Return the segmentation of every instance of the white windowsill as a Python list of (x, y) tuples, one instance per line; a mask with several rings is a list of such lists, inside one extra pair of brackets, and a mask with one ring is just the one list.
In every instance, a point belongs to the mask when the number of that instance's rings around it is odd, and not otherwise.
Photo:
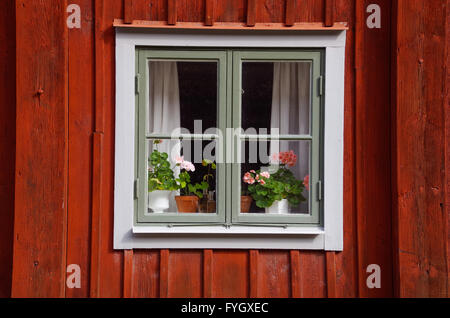
[(225, 234), (230, 235), (243, 235), (256, 234), (279, 235), (318, 235), (326, 233), (322, 227), (293, 227), (291, 226), (286, 228), (282, 227), (268, 226), (232, 226), (228, 227), (222, 226), (172, 226), (173, 227), (165, 226), (154, 226), (138, 225), (133, 227), (133, 234), (214, 234), (221, 235)]

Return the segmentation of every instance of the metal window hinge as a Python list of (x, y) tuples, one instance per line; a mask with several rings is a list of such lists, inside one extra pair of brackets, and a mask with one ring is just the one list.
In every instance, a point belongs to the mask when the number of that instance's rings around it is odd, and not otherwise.
[(319, 76), (318, 81), (318, 90), (319, 96), (322, 96), (323, 94), (324, 83), (324, 79), (323, 76)]
[(134, 198), (137, 199), (139, 198), (139, 179), (136, 179), (134, 182)]
[(319, 181), (317, 183), (317, 200), (320, 201), (322, 200), (322, 183), (323, 182)]
[(140, 74), (137, 74), (135, 77), (135, 94), (139, 94), (140, 92)]

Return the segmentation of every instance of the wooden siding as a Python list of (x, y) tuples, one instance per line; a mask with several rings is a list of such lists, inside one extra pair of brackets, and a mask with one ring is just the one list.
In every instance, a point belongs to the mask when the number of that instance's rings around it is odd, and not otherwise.
[(15, 6), (13, 1), (8, 1), (0, 3), (0, 111), (0, 207), (0, 297), (9, 297), (11, 290), (11, 281), (13, 250), (14, 192), (15, 148), (15, 90)]
[[(278, 0), (214, 0), (132, 0), (71, 0), (82, 8), (81, 30), (65, 28), (67, 1), (16, 0), (17, 16), (17, 143), (13, 279), (12, 294), (17, 297), (337, 297), (448, 296), (448, 202), (445, 193), (445, 173), (448, 169), (449, 155), (444, 155), (445, 136), (449, 136), (448, 119), (444, 123), (444, 110), (448, 103), (445, 87), (448, 36), (443, 27), (448, 21), (447, 0), (401, 0), (393, 8), (390, 0), (378, 0), (382, 13), (382, 29), (366, 28), (366, 7), (373, 1), (333, 0), (299, 0), (294, 2)], [(114, 251), (112, 247), (113, 228), (114, 116), (114, 30), (111, 23), (118, 17), (129, 23), (136, 19), (177, 22), (202, 22), (211, 26), (216, 22), (271, 23), (318, 22), (328, 25), (340, 21), (348, 23), (345, 85), (344, 252), (301, 251), (155, 250)], [(82, 272), (82, 289), (69, 289), (64, 285), (67, 264), (79, 264)], [(380, 264), (382, 281), (381, 289), (369, 289), (365, 286), (368, 264)], [(7, 206), (12, 189), (0, 198), (0, 205)], [(11, 148), (13, 143), (1, 141), (0, 147)], [(2, 162), (12, 165), (12, 158), (1, 158)], [(286, 5), (296, 9), (287, 16)], [(7, 100), (0, 94), (0, 103), (15, 101)], [(8, 227), (2, 223), (2, 236)], [(0, 23), (0, 30), (9, 27)]]

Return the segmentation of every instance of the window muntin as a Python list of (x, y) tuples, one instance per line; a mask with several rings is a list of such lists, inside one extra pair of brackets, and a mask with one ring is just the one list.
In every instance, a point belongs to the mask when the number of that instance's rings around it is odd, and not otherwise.
[[(148, 203), (140, 198), (139, 203), (137, 223), (152, 223), (165, 224), (180, 223), (180, 225), (198, 224), (206, 222), (210, 224), (270, 224), (293, 225), (316, 224), (320, 223), (320, 204), (321, 154), (320, 150), (321, 138), (321, 106), (318, 81), (322, 73), (322, 53), (318, 51), (274, 51), (270, 52), (229, 50), (225, 51), (170, 51), (141, 49), (139, 55), (140, 87), (148, 85), (148, 72), (143, 78), (142, 73), (146, 73), (141, 66), (160, 61), (175, 61), (189, 67), (189, 63), (205, 62), (209, 64), (218, 63), (217, 118), (218, 128), (223, 131), (221, 148), (225, 152), (232, 148), (236, 162), (218, 165), (216, 183), (222, 190), (216, 190), (217, 213), (178, 213), (171, 210), (167, 213), (152, 214), (148, 212)], [(240, 158), (240, 145), (253, 139), (273, 143), (278, 143), (280, 148), (295, 143), (308, 150), (300, 155), (307, 156), (310, 190), (305, 192), (306, 200), (298, 209), (291, 209), (290, 213), (283, 215), (276, 215), (257, 213), (241, 213), (240, 196), (242, 185), (242, 175), (246, 167), (241, 167)], [(274, 134), (269, 124), (256, 124), (256, 134), (247, 129), (252, 125), (251, 120), (246, 119), (251, 112), (245, 103), (245, 90), (242, 76), (247, 67), (257, 67), (263, 64), (274, 66), (275, 63), (292, 65), (310, 74), (310, 80), (301, 88), (308, 104), (303, 113), (304, 123), (284, 134)], [(202, 134), (181, 133), (176, 137), (185, 141), (216, 139), (219, 134)], [(160, 139), (168, 140), (174, 136), (166, 132), (149, 131), (144, 122), (146, 140)], [(142, 105), (148, 104), (148, 93), (139, 95), (139, 123), (142, 122)], [(242, 123), (243, 133), (234, 134), (234, 138), (229, 138), (225, 131), (227, 126), (239, 132)], [(141, 153), (138, 160), (143, 162), (149, 153), (149, 146), (139, 146), (139, 150), (146, 149), (145, 155)], [(140, 180), (140, 192), (144, 197), (148, 189), (142, 180)], [(142, 175), (149, 169), (140, 163), (140, 170), (137, 174)], [(211, 113), (203, 113), (207, 121), (212, 122)], [(267, 134), (258, 133), (260, 128), (267, 128)], [(148, 106), (143, 111), (148, 114)], [(255, 209), (250, 212), (262, 212)], [(145, 101), (140, 95), (145, 95)], [(251, 77), (247, 77), (251, 83)]]

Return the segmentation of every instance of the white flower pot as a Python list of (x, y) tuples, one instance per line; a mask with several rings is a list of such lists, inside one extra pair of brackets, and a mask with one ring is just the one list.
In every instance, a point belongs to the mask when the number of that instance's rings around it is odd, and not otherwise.
[(157, 190), (148, 193), (148, 207), (151, 209), (153, 213), (162, 213), (169, 208), (170, 204), (170, 196), (172, 192), (173, 191), (163, 190)]
[(271, 206), (265, 209), (265, 212), (268, 214), (289, 214), (289, 204), (287, 199), (284, 199), (280, 201), (275, 201)]

